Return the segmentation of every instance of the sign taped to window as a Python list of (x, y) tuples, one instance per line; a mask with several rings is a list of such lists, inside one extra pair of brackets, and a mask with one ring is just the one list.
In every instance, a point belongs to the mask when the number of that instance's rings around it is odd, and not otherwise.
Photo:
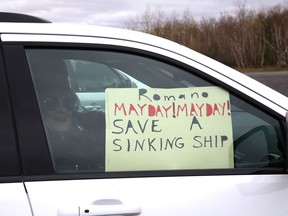
[(116, 89), (111, 88), (106, 90), (106, 163), (105, 168), (106, 172), (113, 171), (168, 170), (199, 169), (224, 168), (234, 168), (233, 151), (233, 143), (231, 111), (229, 92), (217, 86), (210, 87), (183, 88), (167, 89), (158, 89), (154, 88), (140, 89), (132, 88)]

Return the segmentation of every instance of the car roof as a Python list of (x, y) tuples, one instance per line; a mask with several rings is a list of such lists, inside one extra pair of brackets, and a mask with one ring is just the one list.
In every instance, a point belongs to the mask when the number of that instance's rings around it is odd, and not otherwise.
[[(113, 39), (138, 43), (155, 47), (166, 50), (189, 59), (201, 65), (205, 65), (209, 62), (210, 69), (227, 78), (250, 90), (254, 93), (282, 107), (286, 112), (288, 109), (288, 98), (276, 91), (245, 75), (223, 64), (197, 52), (182, 45), (160, 37), (148, 34), (131, 30), (118, 28), (99, 26), (56, 23), (18, 23), (0, 22), (0, 29), (1, 39), (3, 42), (16, 41), (24, 41), (28, 39), (21, 35), (31, 35), (35, 36), (39, 35), (64, 36), (77, 36), (89, 38), (98, 38)], [(12, 40), (10, 35), (17, 35)]]

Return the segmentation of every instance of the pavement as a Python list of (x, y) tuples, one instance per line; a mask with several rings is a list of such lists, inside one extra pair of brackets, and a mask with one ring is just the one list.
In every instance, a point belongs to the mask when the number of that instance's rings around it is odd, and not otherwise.
[(273, 72), (254, 72), (244, 73), (247, 75), (270, 87), (283, 94), (287, 96), (288, 98), (288, 71), (275, 71)]

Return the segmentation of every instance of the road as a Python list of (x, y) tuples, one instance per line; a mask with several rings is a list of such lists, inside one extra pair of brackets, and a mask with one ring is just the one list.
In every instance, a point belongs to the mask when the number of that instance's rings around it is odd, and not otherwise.
[(257, 80), (270, 87), (287, 96), (288, 96), (288, 71), (283, 71), (279, 72), (250, 72), (245, 74)]

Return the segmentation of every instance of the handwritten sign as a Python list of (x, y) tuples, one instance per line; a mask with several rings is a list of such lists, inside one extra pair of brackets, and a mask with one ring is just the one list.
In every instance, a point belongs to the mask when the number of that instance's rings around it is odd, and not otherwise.
[(166, 170), (196, 169), (225, 168), (230, 168), (234, 167), (233, 156), (233, 144), (231, 115), (229, 93), (221, 88), (213, 86), (213, 87), (182, 88), (172, 89), (155, 89), (151, 88), (143, 89), (136, 89), (132, 88), (126, 89), (106, 89), (106, 171)]

